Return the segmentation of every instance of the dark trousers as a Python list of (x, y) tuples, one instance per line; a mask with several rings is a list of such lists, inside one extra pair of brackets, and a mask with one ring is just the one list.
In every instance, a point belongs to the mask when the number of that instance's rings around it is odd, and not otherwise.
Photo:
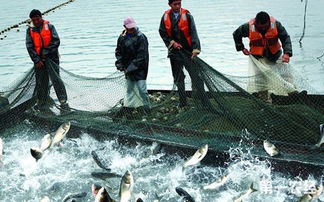
[(192, 85), (192, 93), (194, 100), (195, 101), (200, 100), (202, 105), (209, 105), (210, 103), (208, 98), (205, 92), (203, 80), (200, 78), (199, 71), (198, 67), (193, 66), (193, 64), (190, 57), (186, 58), (183, 58), (186, 56), (183, 56), (179, 55), (179, 57), (171, 56), (170, 59), (173, 77), (174, 78), (174, 82), (178, 89), (178, 91), (180, 102), (180, 106), (184, 106), (187, 105), (187, 100), (185, 90), (185, 82), (184, 84), (185, 76), (183, 71), (183, 67), (185, 67), (189, 74), (191, 79)]
[(47, 62), (46, 60), (45, 66), (40, 68), (34, 67), (35, 69), (36, 85), (35, 90), (38, 101), (38, 104), (44, 104), (48, 101), (50, 89), (49, 82), (50, 78), (54, 88), (54, 89), (58, 98), (60, 102), (65, 101), (67, 101), (67, 95), (66, 90), (64, 84), (59, 75), (59, 66), (57, 65), (53, 62)]

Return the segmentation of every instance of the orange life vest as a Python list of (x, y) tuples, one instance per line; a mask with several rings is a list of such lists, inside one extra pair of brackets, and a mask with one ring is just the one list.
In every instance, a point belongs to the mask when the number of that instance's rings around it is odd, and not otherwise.
[(41, 49), (45, 47), (45, 48), (48, 47), (49, 43), (50, 43), (52, 38), (51, 37), (51, 32), (48, 25), (49, 23), (49, 21), (44, 20), (42, 28), (40, 33), (36, 32), (33, 31), (31, 27), (30, 30), (30, 35), (33, 41), (34, 47), (37, 54), (40, 55), (41, 51)]
[[(189, 45), (190, 47), (191, 45), (191, 37), (189, 29), (189, 23), (187, 17), (188, 10), (184, 9), (181, 9), (180, 12), (180, 18), (178, 24), (179, 29), (181, 30), (185, 37)], [(164, 24), (167, 32), (170, 37), (172, 36), (172, 26), (171, 21), (170, 14), (172, 10), (170, 9), (166, 11), (165, 10), (164, 19)]]
[(269, 28), (264, 36), (256, 30), (255, 25), (255, 18), (251, 19), (249, 22), (249, 31), (250, 49), (250, 53), (254, 55), (258, 55), (263, 56), (264, 50), (269, 47), (270, 52), (273, 54), (277, 53), (280, 49), (281, 45), (278, 39), (278, 31), (275, 18), (271, 17), (270, 18), (270, 28)]

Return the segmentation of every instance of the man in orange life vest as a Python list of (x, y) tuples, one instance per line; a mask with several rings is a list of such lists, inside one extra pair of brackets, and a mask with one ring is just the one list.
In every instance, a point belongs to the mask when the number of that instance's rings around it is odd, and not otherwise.
[[(245, 55), (253, 55), (257, 59), (266, 63), (270, 67), (277, 64), (276, 62), (280, 57), (282, 55), (281, 59), (283, 63), (289, 63), (290, 58), (292, 55), (292, 46), (291, 42), (290, 37), (286, 30), (279, 21), (274, 18), (269, 16), (267, 12), (262, 11), (257, 13), (256, 17), (251, 19), (249, 22), (244, 24), (239, 27), (233, 32), (233, 36), (235, 43), (237, 51), (241, 51)], [(259, 70), (257, 66), (253, 65), (252, 64), (253, 68), (249, 70), (255, 73), (252, 74), (258, 75), (255, 80), (253, 85), (257, 88), (247, 89), (259, 97), (263, 98), (267, 100), (269, 95), (268, 94), (268, 90), (273, 90), (271, 86), (267, 86), (268, 81)], [(242, 41), (242, 37), (248, 37), (250, 42), (249, 41), (250, 50), (246, 49)], [(295, 90), (291, 91), (295, 93)], [(283, 55), (282, 52), (282, 47), (283, 49)]]
[[(290, 37), (285, 29), (280, 22), (273, 18), (268, 15), (268, 13), (262, 11), (257, 14), (255, 18), (251, 19), (249, 22), (242, 25), (234, 31), (233, 36), (235, 43), (237, 51), (242, 51), (245, 56), (251, 54), (257, 58), (266, 57), (269, 61), (276, 62), (279, 57), (282, 55), (282, 61), (288, 63), (292, 54), (292, 46), (291, 42)], [(250, 43), (250, 51), (245, 48), (242, 42), (242, 37), (249, 37)], [(282, 54), (281, 43), (283, 48), (284, 54)], [(281, 41), (280, 45), (278, 38)]]
[[(180, 100), (179, 107), (183, 107), (187, 105), (187, 100), (185, 90), (185, 86), (184, 82), (185, 76), (183, 70), (184, 65), (189, 74), (192, 82), (193, 96), (200, 100), (203, 106), (210, 104), (208, 99), (205, 93), (203, 80), (199, 76), (198, 70), (194, 68), (191, 64), (191, 59), (197, 56), (200, 52), (201, 48), (200, 43), (196, 29), (195, 23), (193, 17), (188, 10), (181, 8), (181, 0), (169, 0), (169, 5), (172, 9), (167, 10), (162, 17), (159, 30), (160, 35), (169, 51), (168, 56), (170, 59), (173, 77), (178, 90)], [(181, 53), (182, 48), (183, 49), (191, 54), (191, 58), (188, 56), (184, 57)]]
[[(49, 78), (50, 78), (54, 87), (56, 94), (63, 109), (68, 109), (66, 89), (62, 81), (59, 76), (59, 57), (58, 49), (60, 44), (60, 40), (58, 35), (54, 26), (47, 21), (42, 19), (42, 15), (39, 10), (33, 9), (29, 16), (32, 22), (31, 26), (27, 28), (26, 37), (26, 47), (31, 59), (34, 63), (36, 82), (35, 91), (37, 98), (37, 107), (41, 108), (46, 105), (49, 97)], [(52, 60), (56, 64), (52, 67), (48, 67), (44, 61), (48, 59)]]

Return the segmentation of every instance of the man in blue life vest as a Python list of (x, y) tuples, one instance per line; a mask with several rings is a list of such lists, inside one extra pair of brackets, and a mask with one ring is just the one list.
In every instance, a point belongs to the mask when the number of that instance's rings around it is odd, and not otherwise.
[[(59, 76), (59, 54), (58, 49), (60, 44), (60, 40), (58, 35), (54, 26), (47, 21), (42, 18), (42, 14), (39, 10), (33, 9), (29, 16), (32, 22), (29, 28), (27, 28), (26, 35), (26, 47), (31, 59), (34, 63), (36, 82), (35, 91), (37, 98), (37, 103), (36, 108), (41, 109), (46, 105), (49, 99), (49, 77), (54, 87), (54, 88), (62, 109), (69, 109), (67, 102), (67, 96), (65, 87), (62, 81)], [(45, 60), (47, 59), (52, 60), (56, 65), (50, 68), (46, 65)]]

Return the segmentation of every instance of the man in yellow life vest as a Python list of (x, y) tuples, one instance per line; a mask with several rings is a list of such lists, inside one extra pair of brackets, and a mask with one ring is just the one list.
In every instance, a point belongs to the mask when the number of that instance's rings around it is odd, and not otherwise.
[[(204, 81), (200, 78), (198, 70), (193, 67), (191, 60), (199, 54), (201, 49), (199, 40), (193, 16), (191, 14), (189, 11), (181, 7), (181, 0), (169, 0), (168, 2), (170, 9), (165, 12), (162, 17), (159, 29), (160, 36), (168, 49), (168, 56), (170, 59), (172, 71), (174, 82), (177, 87), (179, 95), (180, 100), (179, 107), (183, 107), (187, 105), (187, 99), (185, 91), (185, 85), (184, 81), (185, 77), (183, 70), (183, 67), (185, 67), (189, 74), (191, 79), (192, 85), (192, 89), (195, 100), (200, 100), (203, 106), (207, 106), (210, 104), (205, 92), (204, 87)], [(191, 55), (183, 57), (183, 50)]]
[[(267, 70), (265, 69), (261, 69), (258, 65), (253, 64), (252, 66), (250, 63), (250, 67), (249, 74), (252, 70), (255, 76), (259, 78), (257, 82), (251, 90), (248, 89), (248, 91), (253, 92), (264, 94), (267, 96), (269, 90), (272, 90), (268, 80), (275, 79), (270, 76), (265, 76), (268, 70), (274, 69), (275, 65), (279, 62), (279, 63), (289, 63), (290, 59), (292, 56), (292, 46), (291, 42), (290, 37), (283, 25), (273, 17), (270, 17), (268, 13), (262, 11), (257, 14), (255, 18), (250, 19), (250, 21), (238, 27), (233, 33), (233, 37), (235, 42), (236, 50), (241, 51), (245, 55), (250, 55), (254, 56), (250, 61), (255, 59), (261, 62), (264, 67), (272, 67)], [(282, 82), (290, 82), (290, 84), (285, 86), (290, 86), (288, 90), (286, 88), (287, 94), (296, 90), (293, 85), (291, 79), (293, 78), (289, 78)], [(249, 37), (249, 50), (245, 47), (242, 41), (243, 37)], [(281, 57), (281, 61), (277, 61)], [(275, 89), (279, 92), (281, 90)], [(254, 65), (254, 68), (250, 68)], [(285, 66), (289, 66), (288, 64)]]
[[(26, 35), (26, 47), (34, 66), (36, 81), (35, 91), (37, 98), (37, 103), (36, 108), (41, 109), (46, 106), (49, 98), (49, 77), (54, 87), (54, 88), (62, 109), (69, 109), (67, 102), (67, 96), (65, 87), (59, 75), (59, 56), (58, 49), (60, 44), (60, 40), (58, 35), (54, 26), (47, 21), (42, 19), (42, 15), (40, 11), (34, 8), (30, 13), (31, 25), (27, 28)], [(46, 62), (47, 59), (51, 60), (53, 65), (49, 68)]]

